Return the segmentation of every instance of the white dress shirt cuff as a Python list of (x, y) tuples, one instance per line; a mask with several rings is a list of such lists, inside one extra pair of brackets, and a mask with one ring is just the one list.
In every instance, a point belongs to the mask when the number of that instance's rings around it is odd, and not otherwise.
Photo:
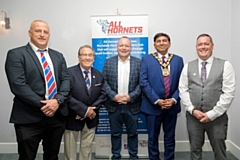
[(193, 110), (195, 109), (193, 105), (188, 107), (187, 107), (186, 111), (187, 111), (192, 115)]
[(218, 114), (215, 114), (217, 113), (213, 110), (209, 110), (211, 111), (206, 112), (207, 115), (211, 121), (215, 120), (218, 116)]
[(174, 98), (172, 98), (174, 102), (174, 104), (177, 104), (177, 100)]

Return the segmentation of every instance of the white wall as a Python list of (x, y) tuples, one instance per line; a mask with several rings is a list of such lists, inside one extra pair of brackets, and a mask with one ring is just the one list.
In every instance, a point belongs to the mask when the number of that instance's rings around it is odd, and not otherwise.
[[(49, 23), (51, 30), (51, 36), (49, 46), (64, 53), (68, 66), (73, 65), (77, 63), (77, 51), (80, 46), (84, 44), (91, 44), (91, 27), (90, 19), (91, 15), (115, 15), (118, 10), (122, 15), (135, 14), (147, 14), (149, 17), (149, 52), (153, 52), (153, 36), (158, 32), (165, 32), (169, 34), (172, 40), (172, 44), (171, 51), (183, 56), (185, 63), (197, 57), (195, 50), (195, 41), (197, 36), (201, 33), (209, 33), (213, 38), (215, 44), (214, 55), (231, 61), (237, 69), (240, 63), (237, 63), (239, 47), (239, 36), (240, 32), (239, 12), (240, 2), (237, 0), (230, 1), (222, 0), (167, 0), (140, 0), (123, 0), (119, 1), (109, 0), (100, 0), (102, 1), (90, 0), (83, 1), (75, 0), (68, 1), (62, 0), (55, 1), (29, 0), (20, 1), (14, 0), (0, 0), (0, 11), (3, 10), (7, 13), (11, 20), (11, 30), (5, 30), (0, 27), (0, 62), (1, 66), (0, 73), (4, 77), (0, 79), (0, 105), (0, 143), (13, 143), (16, 141), (13, 126), (8, 123), (12, 102), (12, 96), (7, 83), (4, 68), (4, 64), (7, 51), (12, 48), (24, 45), (28, 42), (29, 38), (27, 34), (28, 29), (31, 22), (36, 19), (43, 19)], [(237, 113), (240, 111), (238, 107), (236, 98), (230, 110), (229, 115), (230, 119), (228, 140), (233, 142), (240, 147), (240, 141), (238, 137), (239, 133), (238, 129), (235, 127), (239, 121), (239, 117)], [(176, 136), (176, 141), (188, 141), (185, 122), (184, 108), (182, 112), (179, 116), (177, 127)], [(240, 73), (236, 71), (238, 78)], [(238, 98), (240, 93), (237, 93)]]
[[(239, 113), (240, 113), (239, 103), (240, 91), (240, 70), (239, 72), (240, 66), (240, 18), (239, 20), (240, 15), (240, 11), (239, 9), (240, 5), (240, 1), (238, 0), (233, 0), (232, 3), (232, 9), (231, 27), (231, 61), (235, 69), (237, 82), (237, 87), (235, 97), (235, 99), (229, 111), (229, 115), (230, 120), (229, 127), (229, 134), (228, 138), (233, 142), (234, 142), (237, 147), (238, 145), (238, 152), (240, 149), (240, 140), (239, 135), (240, 137), (240, 131), (239, 127), (240, 119)], [(223, 41), (225, 41), (224, 38)], [(238, 153), (239, 154), (240, 156), (240, 153)]]

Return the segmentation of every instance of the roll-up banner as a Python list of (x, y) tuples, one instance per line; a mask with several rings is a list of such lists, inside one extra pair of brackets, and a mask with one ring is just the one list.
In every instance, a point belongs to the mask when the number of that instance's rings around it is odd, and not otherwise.
[[(125, 36), (130, 37), (132, 47), (131, 51), (131, 55), (137, 57), (141, 59), (144, 55), (148, 54), (148, 15), (121, 15), (113, 16), (91, 16), (92, 36), (92, 46), (95, 51), (95, 58), (94, 62), (93, 67), (102, 72), (105, 60), (110, 57), (114, 56), (118, 54), (117, 49), (117, 43), (120, 37)], [(96, 130), (95, 143), (95, 158), (107, 158), (111, 157), (111, 143), (110, 136), (111, 138), (110, 128), (107, 109), (103, 107), (100, 109), (99, 116), (99, 123)], [(138, 156), (141, 157), (147, 157), (147, 136), (146, 121), (144, 116), (140, 113), (138, 121), (138, 135), (139, 133)], [(125, 126), (123, 126), (122, 145), (122, 149), (121, 153), (123, 158), (128, 157), (127, 142), (127, 138)]]

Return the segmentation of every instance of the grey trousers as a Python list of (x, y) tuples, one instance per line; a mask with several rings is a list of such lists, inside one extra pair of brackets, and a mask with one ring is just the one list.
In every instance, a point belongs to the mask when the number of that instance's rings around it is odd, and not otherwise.
[(187, 122), (187, 129), (188, 131), (191, 150), (191, 160), (202, 160), (202, 148), (204, 144), (205, 138), (205, 132), (206, 132), (211, 145), (214, 153), (215, 160), (226, 160), (226, 146), (225, 142), (227, 135), (228, 122), (228, 118), (226, 113), (219, 117), (213, 121), (206, 123), (202, 123), (188, 112), (186, 112)]

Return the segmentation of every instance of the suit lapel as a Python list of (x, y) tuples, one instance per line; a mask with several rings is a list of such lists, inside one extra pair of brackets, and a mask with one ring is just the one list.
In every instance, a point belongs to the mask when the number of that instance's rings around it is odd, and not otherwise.
[(171, 86), (174, 75), (173, 74), (175, 73), (176, 67), (174, 64), (176, 63), (177, 64), (175, 61), (174, 63), (175, 59), (174, 54), (173, 57), (170, 63), (170, 86)]
[[(156, 63), (156, 67), (158, 64), (159, 66), (160, 67), (150, 68), (150, 70), (156, 71), (155, 76), (156, 77), (160, 77), (160, 81), (163, 86), (164, 86), (164, 81), (162, 73), (162, 67), (157, 59), (152, 55), (151, 55), (153, 60), (152, 63)], [(155, 52), (154, 54), (158, 54), (157, 55), (159, 54)]]
[(118, 56), (116, 56), (113, 68), (114, 72), (115, 74), (116, 72), (115, 76), (116, 74), (116, 79), (115, 77), (117, 86), (118, 88)]
[[(97, 75), (96, 74), (95, 69), (94, 71), (92, 67), (91, 69), (91, 92), (94, 92), (96, 82), (96, 78), (99, 78), (95, 76)], [(91, 93), (90, 95), (92, 95)]]
[(82, 84), (79, 85), (83, 86), (83, 87), (85, 91), (87, 95), (88, 93), (88, 92), (85, 81), (83, 75), (83, 73), (81, 69), (80, 64), (78, 64), (75, 68), (75, 76), (80, 80), (78, 81)]
[(58, 71), (57, 73), (58, 69), (58, 62), (55, 60), (59, 59), (55, 56), (57, 55), (52, 53), (54, 52), (50, 49), (48, 49), (48, 52), (52, 62), (53, 66), (54, 74), (56, 83), (58, 84), (57, 80), (58, 82), (58, 78), (55, 77), (58, 77)]
[(38, 58), (32, 48), (29, 43), (28, 43), (26, 47), (26, 49), (30, 56), (32, 58), (36, 65), (39, 71), (43, 78), (44, 78), (44, 75), (42, 67), (40, 62)]
[(129, 78), (129, 82), (130, 82), (133, 76), (134, 71), (132, 70), (136, 67), (134, 67), (135, 64), (133, 59), (130, 55), (130, 71), (129, 75), (130, 73)]

